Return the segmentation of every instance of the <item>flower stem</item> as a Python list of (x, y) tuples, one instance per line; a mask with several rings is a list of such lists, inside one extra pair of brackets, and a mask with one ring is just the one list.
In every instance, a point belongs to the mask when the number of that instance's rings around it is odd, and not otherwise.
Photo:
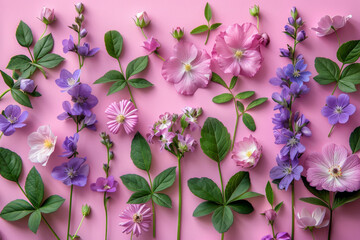
[(312, 235), (312, 239), (315, 240), (314, 233), (313, 234), (313, 229), (311, 230), (310, 231)]
[(224, 240), (224, 233), (222, 233), (221, 236), (221, 240)]
[(133, 234), (133, 230), (131, 233), (130, 240), (132, 240)]
[(0, 99), (7, 93), (12, 89), (7, 89), (7, 90), (3, 92), (0, 96)]
[(46, 26), (44, 31), (40, 37), (39, 40), (43, 37), (47, 30), (48, 26), (48, 24), (45, 24)]
[[(218, 168), (219, 174), (221, 185), (223, 200), (225, 204), (225, 195), (223, 181), (221, 169), (220, 164), (220, 162), (218, 162)], [(224, 233), (222, 233), (221, 236), (221, 240), (225, 239), (224, 238)]]
[(135, 107), (136, 109), (137, 107), (137, 106), (134, 99), (132, 94), (131, 89), (128, 83), (126, 81), (126, 85), (128, 89), (131, 99), (131, 100), (133, 103)]
[(35, 61), (29, 47), (27, 47), (27, 48), (32, 60), (32, 62), (36, 62)]
[(182, 192), (181, 175), (181, 155), (178, 155), (178, 172), (179, 190), (179, 197), (178, 214), (178, 219), (177, 236), (177, 240), (180, 240), (181, 226), (181, 222), (182, 204)]
[(77, 236), (78, 233), (80, 229), (85, 218), (85, 216), (83, 216), (77, 229), (74, 235), (72, 236)]
[(340, 48), (341, 44), (339, 36), (335, 28), (333, 27), (331, 27), (334, 31), (338, 41), (339, 46)]
[(141, 28), (142, 33), (145, 38), (146, 40), (147, 38), (147, 37), (145, 33), (144, 32), (143, 28)]
[(333, 212), (332, 208), (328, 209), (330, 210), (330, 216), (329, 223), (328, 236), (328, 240), (331, 240), (331, 236), (332, 224), (332, 218)]
[(103, 202), (104, 201), (105, 217), (106, 222), (105, 227), (105, 240), (107, 240), (108, 224), (108, 217), (107, 204), (107, 200), (106, 196), (107, 194), (108, 193), (104, 192), (104, 198)]
[(229, 89), (228, 89), (233, 96), (234, 105), (235, 105), (236, 116), (236, 120), (234, 132), (232, 141), (231, 150), (233, 149), (235, 142), (236, 135), (238, 124), (238, 123), (240, 116), (237, 105), (237, 103), (233, 94), (231, 90)]
[(294, 225), (295, 227), (295, 194), (294, 181), (290, 184), (292, 184), (292, 228), (291, 228), (292, 230), (291, 239), (294, 240), (294, 236), (295, 230)]
[(205, 45), (206, 45), (209, 39), (211, 29), (210, 31), (210, 28), (207, 32), (207, 37), (206, 38)]
[(67, 233), (67, 237), (66, 239), (68, 240), (70, 236), (70, 229), (71, 217), (72, 201), (73, 189), (73, 185), (71, 185), (70, 194), (69, 209), (68, 222)]
[(258, 15), (256, 16), (257, 20), (257, 30), (260, 31), (259, 26), (259, 16)]
[(157, 50), (153, 52), (157, 55), (158, 59), (159, 58), (163, 61), (165, 61), (165, 59), (159, 54)]
[(274, 224), (275, 223), (271, 222), (272, 233), (273, 235), (273, 239), (276, 239), (276, 235), (274, 229)]
[(336, 84), (333, 91), (332, 91), (331, 95), (335, 95), (334, 94), (338, 86), (337, 82)]
[[(156, 238), (156, 220), (155, 207), (153, 199), (151, 199), (152, 206), (152, 210), (153, 224), (153, 238)], [(153, 187), (152, 182), (149, 171), (147, 171), (148, 176), (151, 190), (153, 191)]]
[(0, 136), (0, 140), (1, 139), (4, 133), (5, 132), (1, 132)]
[(328, 137), (330, 137), (333, 130), (335, 126), (335, 124), (334, 124), (331, 129), (328, 135)]

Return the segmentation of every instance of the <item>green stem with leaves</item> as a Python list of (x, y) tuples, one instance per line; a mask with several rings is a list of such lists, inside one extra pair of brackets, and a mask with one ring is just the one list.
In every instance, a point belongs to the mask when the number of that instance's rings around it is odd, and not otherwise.
[(7, 89), (7, 90), (3, 92), (0, 96), (0, 99), (7, 93), (12, 89)]
[(210, 30), (211, 32), (210, 28), (210, 26), (208, 32), (207, 30), (207, 35), (206, 39), (205, 44), (206, 45), (209, 39), (210, 35)]
[(235, 98), (230, 89), (229, 90), (233, 96), (234, 103), (236, 112), (236, 120), (233, 136), (231, 148), (232, 151), (233, 148), (235, 143), (236, 135), (239, 119), (241, 115), (240, 113), (239, 115), (239, 112)]
[(73, 189), (73, 185), (71, 185), (70, 194), (69, 207), (68, 222), (67, 233), (67, 237), (66, 239), (68, 240), (70, 236), (70, 232), (71, 216), (72, 203)]
[[(221, 169), (220, 162), (218, 162), (218, 168), (219, 174), (221, 185), (223, 199), (224, 203), (226, 202), (224, 188), (223, 180), (222, 175)], [(224, 233), (222, 233), (221, 236), (221, 240), (225, 239), (224, 238)]]
[(180, 240), (181, 226), (181, 222), (182, 204), (182, 191), (181, 174), (181, 161), (182, 155), (180, 154), (177, 156), (178, 160), (178, 173), (179, 191), (179, 197), (178, 214), (178, 219), (177, 236), (177, 240)]
[(45, 29), (41, 36), (40, 36), (39, 40), (43, 37), (47, 30), (48, 26), (48, 24), (45, 24)]
[[(134, 98), (132, 94), (131, 89), (128, 83), (128, 79), (126, 79), (126, 83), (126, 85), (128, 89), (131, 100), (133, 103), (135, 107), (136, 109), (137, 107), (137, 106), (135, 102)], [(121, 72), (125, 78), (126, 78), (126, 75), (125, 75), (123, 70), (119, 59), (117, 59), (118, 61), (119, 67)]]
[[(156, 220), (155, 205), (153, 200), (151, 197), (152, 210), (153, 226), (153, 238), (156, 238)], [(149, 171), (147, 171), (148, 176), (151, 190), (153, 191), (153, 187), (152, 182)]]

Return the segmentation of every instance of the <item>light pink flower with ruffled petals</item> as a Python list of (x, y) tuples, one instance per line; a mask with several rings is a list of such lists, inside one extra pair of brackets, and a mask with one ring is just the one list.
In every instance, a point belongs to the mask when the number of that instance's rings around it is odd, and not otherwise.
[(303, 229), (314, 228), (320, 228), (328, 226), (329, 222), (329, 220), (324, 220), (326, 209), (325, 209), (318, 207), (311, 213), (305, 208), (302, 209), (302, 211), (297, 213), (296, 218), (299, 227)]
[(353, 15), (344, 16), (340, 16), (338, 15), (331, 18), (331, 17), (327, 15), (323, 17), (322, 17), (318, 23), (318, 27), (314, 28), (310, 28), (315, 31), (316, 31), (316, 35), (319, 37), (321, 37), (334, 33), (336, 29), (337, 30), (345, 26), (346, 22), (353, 17), (351, 16)]
[(193, 95), (198, 88), (206, 88), (211, 78), (212, 74), (210, 67), (211, 59), (209, 55), (205, 50), (201, 50), (197, 48), (194, 44), (184, 41), (179, 41), (174, 47), (174, 52), (173, 56), (166, 60), (163, 65), (162, 70), (162, 75), (166, 81), (174, 84), (177, 92), (184, 95)]
[(134, 105), (131, 101), (126, 100), (122, 100), (119, 102), (114, 102), (108, 106), (108, 107), (105, 111), (105, 112), (110, 120), (106, 123), (111, 133), (117, 134), (119, 131), (121, 127), (123, 127), (126, 133), (129, 134), (133, 132), (138, 122), (138, 115), (137, 113), (138, 109), (136, 109)]
[(262, 147), (252, 135), (249, 136), (251, 137), (244, 137), (242, 141), (235, 143), (231, 158), (236, 162), (237, 166), (241, 166), (241, 167), (250, 169), (256, 166), (262, 154)]

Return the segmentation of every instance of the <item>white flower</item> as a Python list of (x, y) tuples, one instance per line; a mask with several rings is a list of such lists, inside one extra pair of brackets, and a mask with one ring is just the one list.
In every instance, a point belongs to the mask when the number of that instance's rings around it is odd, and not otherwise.
[(50, 156), (54, 151), (57, 138), (52, 132), (49, 125), (44, 125), (46, 126), (40, 126), (36, 132), (31, 133), (28, 137), (28, 144), (31, 148), (29, 154), (29, 160), (34, 163), (41, 163), (45, 167), (47, 163)]
[(326, 227), (329, 223), (329, 219), (324, 221), (326, 210), (321, 208), (316, 208), (310, 215), (310, 212), (305, 208), (303, 208), (301, 212), (297, 213), (296, 217), (298, 224), (299, 227), (305, 229), (309, 229)]

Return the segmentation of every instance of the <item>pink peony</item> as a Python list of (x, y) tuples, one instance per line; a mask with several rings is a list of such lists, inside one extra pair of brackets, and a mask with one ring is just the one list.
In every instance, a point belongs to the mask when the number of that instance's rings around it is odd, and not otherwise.
[(249, 138), (245, 137), (244, 136), (243, 141), (242, 141), (235, 143), (231, 158), (236, 162), (237, 166), (240, 166), (244, 168), (252, 168), (256, 166), (258, 162), (261, 157), (262, 151), (262, 147), (252, 135), (251, 134)]
[(129, 134), (133, 132), (138, 122), (138, 117), (137, 110), (132, 102), (127, 100), (122, 100), (119, 102), (114, 102), (108, 106), (108, 107), (105, 111), (105, 112), (110, 120), (110, 121), (106, 122), (111, 133), (117, 134), (122, 126), (127, 134)]
[(325, 189), (325, 190), (333, 192), (342, 192), (346, 191), (350, 192), (360, 190), (360, 160), (357, 155), (353, 155), (348, 156), (348, 151), (345, 147), (334, 144), (330, 144), (323, 147), (322, 154), (316, 153), (311, 154), (307, 159), (308, 166), (307, 175), (307, 179), (311, 186), (315, 187), (319, 190)]
[(235, 24), (228, 27), (225, 32), (221, 32), (216, 38), (214, 47), (212, 53), (213, 58), (218, 64), (221, 70), (225, 73), (230, 73), (235, 76), (243, 75), (248, 77), (252, 77), (259, 71), (263, 59), (259, 47), (259, 40), (261, 39), (258, 34), (258, 31), (255, 25), (250, 23), (244, 23), (243, 25)]
[(301, 212), (297, 213), (296, 218), (299, 227), (305, 229), (320, 228), (328, 226), (329, 222), (329, 220), (324, 220), (326, 210), (319, 207), (318, 207), (311, 213), (305, 208), (303, 208)]
[(199, 50), (194, 44), (184, 41), (179, 41), (174, 47), (174, 55), (165, 61), (162, 68), (162, 74), (165, 80), (171, 83), (174, 83), (176, 89), (178, 93), (185, 95), (193, 95), (198, 88), (206, 88), (211, 78), (212, 72), (210, 68), (211, 59), (208, 53), (204, 50)]
[(159, 48), (160, 48), (160, 44), (157, 39), (156, 39), (152, 37), (148, 39), (143, 42), (143, 46), (142, 47), (150, 53), (154, 52), (155, 51)]
[(335, 32), (335, 30), (337, 30), (345, 26), (346, 22), (351, 18), (352, 18), (352, 15), (344, 16), (338, 16), (340, 15), (334, 16), (332, 19), (330, 16), (326, 15), (327, 16), (322, 17), (318, 23), (318, 27), (314, 28), (310, 28), (315, 31), (316, 31), (316, 35), (319, 37), (322, 37), (330, 34)]

